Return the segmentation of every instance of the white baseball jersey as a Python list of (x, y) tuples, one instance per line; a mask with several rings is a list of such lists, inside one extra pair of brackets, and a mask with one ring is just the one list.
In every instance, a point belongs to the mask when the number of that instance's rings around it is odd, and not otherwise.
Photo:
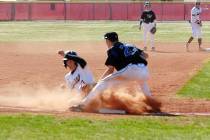
[(200, 8), (193, 7), (191, 11), (191, 23), (197, 23), (195, 22), (200, 21), (200, 15), (202, 11), (202, 9)]
[(73, 73), (71, 72), (70, 72), (65, 75), (65, 79), (67, 84), (70, 89), (78, 91), (78, 93), (81, 93), (82, 91), (82, 87), (86, 86), (84, 85), (89, 85), (89, 84), (91, 85), (95, 83), (94, 80), (93, 75), (89, 69), (88, 70), (87, 65), (83, 70), (79, 64), (78, 65), (76, 69)]

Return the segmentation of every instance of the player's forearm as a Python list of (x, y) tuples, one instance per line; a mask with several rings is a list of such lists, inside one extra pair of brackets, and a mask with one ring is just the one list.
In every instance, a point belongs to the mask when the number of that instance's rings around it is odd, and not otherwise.
[(146, 59), (150, 58), (149, 57), (149, 55), (147, 53), (143, 52), (142, 51), (142, 56)]
[(154, 20), (154, 25), (156, 28), (156, 20)]
[(104, 79), (105, 77), (113, 73), (114, 72), (114, 68), (113, 67), (109, 67), (103, 74), (100, 79)]
[(87, 84), (82, 87), (81, 88), (82, 92), (85, 93), (85, 96), (91, 91), (94, 86), (90, 84)]
[(139, 30), (141, 30), (141, 26), (143, 21), (144, 20), (140, 19), (139, 28)]
[(203, 8), (202, 7), (202, 11), (205, 11), (210, 9), (207, 7)]
[(143, 21), (141, 18), (140, 21), (139, 26), (141, 26)]

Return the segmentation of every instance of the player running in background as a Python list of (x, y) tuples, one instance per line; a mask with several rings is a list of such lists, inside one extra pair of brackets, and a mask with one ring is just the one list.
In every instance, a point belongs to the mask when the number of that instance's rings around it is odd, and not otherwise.
[(192, 29), (192, 36), (191, 36), (186, 44), (186, 50), (189, 51), (189, 46), (192, 41), (194, 38), (198, 38), (198, 46), (200, 51), (202, 51), (203, 50), (201, 46), (202, 44), (202, 31), (201, 33), (202, 22), (200, 18), (200, 14), (201, 14), (203, 10), (208, 10), (208, 8), (201, 8), (201, 4), (200, 2), (196, 2), (194, 7), (192, 8), (191, 13), (191, 19), (190, 21)]
[(156, 31), (156, 24), (155, 19), (156, 21), (156, 16), (154, 12), (152, 11), (151, 7), (151, 3), (148, 1), (147, 0), (144, 4), (144, 7), (145, 9), (141, 15), (140, 22), (139, 30), (141, 30), (141, 26), (143, 26), (143, 33), (144, 49), (146, 52), (147, 48), (147, 36), (149, 32), (150, 38), (150, 43), (152, 51), (156, 50), (155, 49), (154, 42), (154, 35)]

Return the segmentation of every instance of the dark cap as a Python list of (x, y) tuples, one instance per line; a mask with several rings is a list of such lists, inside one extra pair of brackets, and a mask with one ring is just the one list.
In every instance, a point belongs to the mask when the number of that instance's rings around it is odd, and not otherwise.
[(80, 66), (83, 68), (86, 66), (87, 62), (82, 58), (78, 56), (76, 52), (72, 51), (67, 51), (69, 52), (66, 52), (63, 59), (64, 65), (66, 68), (67, 66), (67, 62), (68, 60), (72, 60), (77, 63), (81, 65)]
[(150, 6), (152, 4), (148, 1), (145, 1), (144, 4), (144, 6)]
[(115, 42), (119, 41), (118, 36), (119, 35), (115, 32), (109, 32), (104, 35), (104, 39), (110, 40), (111, 42)]
[(197, 2), (194, 4), (199, 5), (202, 3), (200, 1), (195, 1)]

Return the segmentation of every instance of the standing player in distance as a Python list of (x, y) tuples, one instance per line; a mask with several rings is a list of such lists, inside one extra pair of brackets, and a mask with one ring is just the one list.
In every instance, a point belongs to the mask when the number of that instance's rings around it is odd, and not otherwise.
[(143, 26), (143, 33), (144, 49), (146, 52), (147, 48), (147, 36), (149, 32), (150, 38), (150, 43), (152, 51), (156, 50), (155, 49), (154, 44), (154, 35), (156, 31), (156, 24), (155, 19), (156, 21), (156, 16), (154, 12), (152, 11), (151, 7), (151, 3), (148, 1), (147, 0), (144, 4), (144, 7), (145, 9), (141, 15), (140, 22), (139, 30), (141, 30), (141, 26)]
[(130, 44), (127, 44), (119, 42), (117, 33), (115, 32), (109, 32), (104, 35), (108, 49), (107, 54), (108, 56), (106, 61), (105, 64), (108, 68), (107, 69), (102, 76), (101, 79), (89, 94), (85, 97), (80, 105), (76, 106), (73, 107), (72, 110), (82, 110), (98, 95), (102, 93), (108, 88), (111, 83), (113, 87), (116, 83), (119, 87), (119, 85), (121, 81), (117, 79), (120, 79), (124, 81), (131, 81), (135, 82), (139, 85), (143, 92), (146, 96), (151, 96), (150, 90), (147, 84), (148, 76), (149, 78), (149, 73), (147, 67), (147, 63), (146, 58), (149, 56), (141, 50)]
[(78, 56), (76, 52), (72, 51), (69, 51), (65, 52), (61, 50), (57, 53), (63, 57), (63, 59), (64, 67), (69, 69), (69, 72), (65, 75), (65, 79), (66, 83), (71, 90), (75, 90), (82, 96), (86, 96), (95, 84), (94, 80), (93, 75), (90, 70), (89, 70), (87, 66), (87, 62), (82, 58)]
[(202, 44), (202, 34), (201, 32), (202, 22), (200, 18), (200, 14), (201, 14), (203, 10), (208, 10), (208, 8), (201, 8), (200, 4), (201, 6), (201, 3), (200, 2), (196, 2), (194, 7), (192, 8), (191, 13), (191, 19), (190, 21), (192, 29), (192, 36), (191, 36), (186, 44), (186, 50), (189, 51), (189, 46), (192, 41), (194, 38), (198, 38), (198, 46), (200, 51), (202, 51), (203, 50), (201, 46)]

